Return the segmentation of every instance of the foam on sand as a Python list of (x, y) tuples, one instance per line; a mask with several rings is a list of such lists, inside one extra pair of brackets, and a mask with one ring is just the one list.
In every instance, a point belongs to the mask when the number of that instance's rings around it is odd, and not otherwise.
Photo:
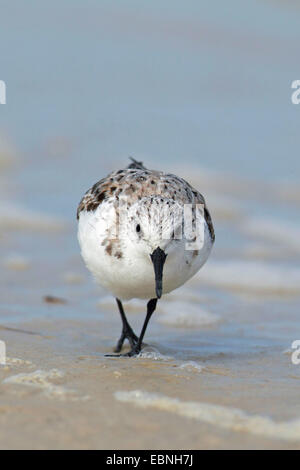
[(179, 367), (179, 369), (183, 369), (189, 372), (198, 372), (198, 373), (203, 371), (205, 367), (201, 365), (194, 361), (191, 361), (187, 362), (183, 362)]
[(220, 317), (217, 315), (206, 311), (195, 304), (182, 302), (178, 301), (167, 302), (166, 306), (160, 304), (160, 311), (162, 314), (157, 316), (157, 321), (163, 324), (176, 326), (181, 327), (199, 327), (211, 325), (219, 321)]
[(126, 403), (130, 403), (141, 408), (152, 408), (173, 413), (183, 417), (189, 418), (215, 426), (237, 432), (243, 432), (252, 434), (271, 439), (278, 439), (288, 441), (300, 441), (300, 418), (288, 421), (275, 422), (272, 418), (258, 415), (251, 415), (240, 409), (201, 402), (189, 402), (159, 394), (150, 393), (140, 390), (132, 391), (118, 391), (114, 393), (116, 400)]
[(147, 346), (143, 348), (143, 350), (138, 354), (137, 358), (142, 359), (149, 359), (153, 361), (166, 361), (168, 362), (173, 360), (173, 357), (162, 354), (156, 349), (152, 347)]
[(19, 384), (37, 388), (42, 390), (45, 396), (49, 398), (56, 398), (62, 400), (69, 398), (73, 401), (82, 400), (89, 398), (87, 397), (83, 397), (79, 398), (74, 395), (74, 391), (66, 388), (60, 385), (53, 384), (50, 380), (55, 380), (60, 379), (64, 377), (64, 373), (61, 371), (56, 369), (52, 369), (48, 371), (39, 370), (29, 373), (22, 373), (11, 376), (4, 379), (3, 384)]
[(276, 265), (263, 262), (245, 261), (231, 261), (223, 262), (209, 262), (203, 269), (197, 277), (198, 281), (211, 285), (216, 285), (220, 287), (236, 290), (261, 294), (267, 293), (280, 294), (300, 294), (300, 270), (299, 268)]

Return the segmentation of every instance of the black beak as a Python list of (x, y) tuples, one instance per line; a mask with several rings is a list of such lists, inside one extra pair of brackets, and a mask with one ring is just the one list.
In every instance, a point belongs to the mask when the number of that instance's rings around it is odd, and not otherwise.
[(161, 298), (162, 292), (162, 284), (163, 268), (167, 255), (165, 252), (158, 247), (153, 252), (150, 256), (154, 267), (155, 278), (156, 288), (156, 294), (157, 298)]

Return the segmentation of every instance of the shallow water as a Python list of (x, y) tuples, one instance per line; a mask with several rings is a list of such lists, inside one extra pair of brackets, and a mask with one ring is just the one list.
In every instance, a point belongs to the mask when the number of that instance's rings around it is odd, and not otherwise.
[[(0, 447), (70, 448), (193, 448), (298, 447), (300, 442), (298, 388), (300, 368), (291, 362), (291, 343), (299, 338), (300, 255), (298, 127), (300, 107), (290, 104), (290, 83), (297, 78), (296, 45), (299, 38), (299, 8), (291, 2), (252, 2), (247, 5), (232, 1), (215, 8), (192, 1), (188, 7), (179, 2), (145, 4), (131, 1), (113, 7), (111, 2), (73, 2), (72, 9), (67, 2), (52, 2), (43, 7), (30, 0), (25, 7), (7, 2), (1, 17), (0, 41), (1, 69), (8, 90), (7, 105), (0, 107), (0, 296), (0, 340), (6, 341), (8, 364), (0, 368)], [(205, 195), (215, 223), (216, 243), (207, 265), (189, 283), (161, 300), (147, 332), (147, 346), (139, 359), (105, 359), (104, 354), (111, 351), (120, 331), (120, 323), (114, 300), (93, 283), (80, 258), (76, 237), (76, 205), (85, 190), (109, 171), (127, 164), (128, 154), (144, 161), (147, 166), (179, 174), (194, 184)], [(139, 332), (144, 317), (145, 303), (138, 300), (125, 304), (131, 324)], [(130, 393), (135, 390), (151, 402), (147, 409), (139, 409)], [(45, 295), (59, 298), (57, 302), (45, 302)], [(154, 397), (160, 392), (164, 405)], [(26, 426), (26, 436), (19, 430)]]

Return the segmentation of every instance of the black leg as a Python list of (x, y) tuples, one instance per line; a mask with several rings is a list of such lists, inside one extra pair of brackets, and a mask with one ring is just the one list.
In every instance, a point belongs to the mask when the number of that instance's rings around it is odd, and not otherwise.
[[(123, 329), (122, 334), (118, 342), (115, 352), (118, 352), (122, 349), (118, 349), (120, 344), (122, 348), (123, 341), (124, 343), (125, 338), (128, 338), (131, 346), (131, 350), (125, 354), (115, 354), (117, 355), (110, 354), (106, 354), (107, 357), (130, 357), (138, 355), (140, 353), (142, 346), (142, 342), (150, 319), (152, 315), (156, 308), (158, 298), (156, 298), (149, 300), (147, 307), (147, 312), (145, 320), (139, 338), (137, 338), (127, 321), (121, 302), (116, 298), (118, 304), (121, 316), (123, 323)], [(129, 328), (130, 333), (126, 336), (124, 336), (124, 329)]]
[(117, 303), (121, 317), (122, 321), (122, 332), (120, 338), (114, 351), (118, 354), (122, 349), (123, 344), (126, 338), (129, 342), (132, 350), (134, 348), (138, 341), (138, 337), (137, 337), (129, 324), (124, 311), (121, 301), (117, 298), (116, 299)]
[(147, 313), (146, 318), (144, 322), (140, 336), (137, 343), (136, 344), (132, 349), (129, 354), (131, 355), (135, 355), (139, 353), (141, 351), (142, 343), (148, 324), (150, 319), (156, 308), (157, 302), (157, 298), (156, 298), (149, 300), (149, 301), (147, 305)]
[(140, 335), (140, 336), (137, 341), (133, 345), (128, 353), (124, 354), (117, 355), (114, 357), (130, 357), (138, 355), (140, 352), (142, 347), (142, 343), (147, 327), (147, 326), (152, 315), (155, 310), (157, 302), (157, 298), (150, 300), (147, 305), (147, 311), (146, 318), (143, 325)]

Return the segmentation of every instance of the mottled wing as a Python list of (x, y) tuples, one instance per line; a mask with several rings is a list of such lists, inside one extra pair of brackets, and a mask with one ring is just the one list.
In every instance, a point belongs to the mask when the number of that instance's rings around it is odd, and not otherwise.
[(206, 206), (204, 208), (204, 216), (210, 232), (211, 238), (214, 243), (215, 239), (215, 234), (214, 227), (212, 221), (212, 217), (211, 219), (210, 213)]
[(215, 238), (214, 230), (210, 214), (206, 206), (205, 200), (201, 193), (194, 188), (182, 178), (175, 175), (146, 169), (141, 162), (134, 161), (125, 169), (113, 172), (103, 179), (94, 184), (85, 194), (79, 204), (77, 211), (77, 218), (79, 218), (80, 212), (84, 210), (89, 211), (95, 211), (101, 202), (113, 197), (117, 201), (122, 197), (129, 196), (132, 203), (145, 197), (150, 197), (158, 196), (172, 200), (184, 204), (204, 204), (204, 216), (208, 226), (212, 240), (213, 242)]
[(96, 210), (99, 205), (104, 199), (106, 194), (105, 189), (107, 186), (107, 177), (99, 181), (93, 185), (93, 187), (88, 190), (84, 195), (79, 204), (77, 210), (77, 219), (79, 219), (80, 212), (85, 210), (86, 211), (92, 211)]
[(197, 190), (190, 185), (186, 180), (177, 176), (173, 175), (166, 174), (165, 176), (169, 183), (170, 180), (172, 185), (178, 188), (173, 190), (177, 197), (179, 191), (179, 196), (183, 201), (183, 203), (189, 203), (204, 204), (204, 217), (206, 221), (211, 237), (213, 243), (215, 240), (215, 233), (213, 224), (211, 216), (206, 204), (204, 196)]
[[(130, 178), (134, 180), (137, 173), (146, 171), (148, 172), (142, 163), (130, 157), (131, 162), (126, 169), (113, 172), (93, 185), (84, 195), (79, 204), (77, 210), (77, 219), (79, 219), (80, 212), (84, 210), (88, 211), (95, 211), (101, 202), (113, 195), (114, 195), (118, 198), (119, 194), (127, 190), (126, 183), (129, 177), (130, 188), (134, 187), (133, 186)], [(117, 194), (113, 194), (115, 190)]]

